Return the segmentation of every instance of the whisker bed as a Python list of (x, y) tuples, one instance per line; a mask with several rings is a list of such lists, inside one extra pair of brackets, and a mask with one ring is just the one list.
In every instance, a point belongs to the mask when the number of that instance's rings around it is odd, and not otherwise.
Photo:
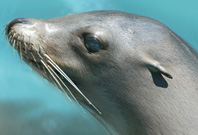
[(27, 42), (24, 41), (24, 35), (20, 34), (18, 34), (14, 31), (12, 30), (7, 34), (8, 40), (13, 47), (13, 49), (15, 48), (18, 52), (22, 61), (24, 57), (31, 67), (32, 69), (33, 67), (33, 65), (37, 67), (39, 71), (43, 74), (44, 77), (47, 77), (53, 81), (65, 94), (73, 104), (72, 99), (80, 106), (83, 112), (85, 112), (79, 102), (65, 83), (65, 79), (83, 98), (84, 98), (90, 106), (91, 106), (100, 114), (102, 114), (96, 107), (81, 91), (74, 83), (58, 65), (50, 58), (47, 54), (43, 53), (40, 54), (41, 48), (39, 48), (40, 46), (33, 43), (31, 43), (30, 38), (29, 36), (29, 41)]

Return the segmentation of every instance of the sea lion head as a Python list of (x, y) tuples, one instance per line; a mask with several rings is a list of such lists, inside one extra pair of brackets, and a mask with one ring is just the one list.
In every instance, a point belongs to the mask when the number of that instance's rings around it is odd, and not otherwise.
[[(72, 14), (62, 17), (50, 19), (26, 19), (20, 18), (14, 20), (7, 25), (6, 34), (11, 45), (17, 49), (21, 58), (31, 65), (46, 78), (51, 81), (56, 83), (62, 90), (66, 89), (69, 96), (87, 107), (97, 117), (99, 117), (123, 134), (132, 133), (137, 133), (141, 134), (145, 132), (144, 124), (142, 116), (149, 111), (141, 111), (140, 107), (147, 103), (149, 93), (158, 88), (161, 89), (167, 88), (169, 83), (173, 77), (169, 72), (172, 65), (178, 58), (168, 54), (173, 53), (177, 50), (180, 39), (166, 27), (160, 23), (152, 19), (131, 14), (115, 11), (99, 11), (76, 14)], [(130, 128), (131, 124), (135, 128)], [(131, 123), (127, 122), (130, 118)], [(170, 52), (167, 54), (163, 51)]]

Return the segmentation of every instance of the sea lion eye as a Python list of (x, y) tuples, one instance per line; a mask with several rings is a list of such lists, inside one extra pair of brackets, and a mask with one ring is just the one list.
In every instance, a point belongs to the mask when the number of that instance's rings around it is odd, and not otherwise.
[(90, 35), (86, 35), (84, 38), (84, 42), (85, 46), (90, 53), (93, 53), (99, 51), (102, 47), (102, 45), (99, 39), (95, 36)]

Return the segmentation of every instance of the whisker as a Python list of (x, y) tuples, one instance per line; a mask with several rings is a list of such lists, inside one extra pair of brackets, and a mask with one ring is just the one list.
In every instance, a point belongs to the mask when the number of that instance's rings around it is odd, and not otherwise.
[(17, 44), (16, 45), (16, 49), (18, 49), (19, 48), (20, 36), (18, 33), (16, 40)]
[[(50, 66), (48, 64), (48, 67), (56, 77), (64, 86), (65, 88), (65, 84), (64, 83), (60, 78)], [(62, 90), (67, 96), (69, 96), (65, 90), (64, 89), (63, 87)], [(69, 94), (74, 95), (72, 93)], [(69, 92), (71, 92), (70, 89)], [(66, 87), (67, 89), (67, 86)], [(73, 103), (73, 102), (72, 101), (72, 103)]]
[(19, 42), (19, 49), (18, 50), (20, 58), (22, 59), (22, 58), (21, 45), (23, 43)]
[(27, 54), (27, 46), (26, 42), (24, 42), (25, 54)]
[(37, 62), (32, 52), (31, 51), (31, 55), (35, 63), (37, 63)]
[[(44, 77), (45, 75), (42, 71), (41, 67), (38, 63), (33, 53), (31, 51), (30, 53), (31, 55), (39, 70)], [(45, 69), (44, 67), (43, 69)]]
[(14, 40), (12, 46), (13, 46), (12, 48), (14, 57), (15, 55), (15, 48), (14, 47), (15, 47), (17, 43), (16, 40)]
[(21, 62), (23, 63), (22, 56), (22, 43), (23, 42), (19, 41), (18, 42), (17, 48), (16, 48), (19, 54)]
[[(59, 82), (55, 76), (57, 76), (59, 80), (61, 80), (62, 83), (62, 80), (59, 77), (49, 65), (47, 66), (47, 64), (42, 60), (44, 58), (37, 52), (38, 55), (39, 55), (40, 58), (42, 59), (40, 60), (49, 73), (50, 73), (53, 78), (56, 78), (56, 80), (55, 80), (57, 82), (58, 81), (58, 84), (64, 93), (67, 95), (68, 98), (70, 99), (70, 101), (72, 102), (68, 95), (62, 87)], [(52, 74), (52, 71), (54, 74)], [(51, 69), (50, 71), (49, 69)], [(56, 75), (54, 76), (54, 75)], [(65, 84), (63, 83), (63, 84)], [(66, 87), (67, 88), (67, 86)], [(71, 93), (73, 95), (72, 93)]]
[(25, 37), (21, 36), (19, 49), (20, 58), (22, 59), (22, 43), (24, 43), (24, 38)]
[(9, 38), (9, 42), (12, 46), (12, 42), (11, 42), (13, 38), (13, 36), (12, 34)]
[[(63, 87), (62, 86), (58, 80), (54, 75), (50, 69), (47, 65), (43, 60), (40, 60), (41, 62), (50, 74), (56, 82), (60, 88), (64, 91)], [(72, 101), (66, 92), (65, 93), (66, 95), (71, 102), (72, 102)]]
[(6, 34), (5, 30), (6, 32), (6, 25), (5, 25), (1, 28), (3, 29), (2, 34), (3, 36), (5, 32)]
[(93, 108), (100, 114), (102, 114), (97, 108), (97, 107), (92, 104), (89, 100), (79, 89), (73, 82), (62, 70), (50, 57), (46, 54), (43, 55), (48, 58), (48, 61), (60, 74), (73, 86), (79, 93)]
[(13, 41), (15, 38), (16, 33), (15, 32), (12, 36), (12, 39), (10, 39), (10, 43), (13, 44)]
[(8, 36), (8, 40), (9, 42), (12, 36), (12, 33), (15, 31), (11, 30), (8, 35), (7, 38)]
[(14, 31), (15, 30), (11, 30), (8, 34), (9, 37)]
[(10, 45), (12, 43), (10, 42), (12, 37), (13, 36), (9, 36), (8, 39)]
[[(74, 88), (78, 89), (77, 87), (72, 81), (62, 70), (48, 55), (45, 54), (45, 55), (49, 60), (48, 61), (56, 70), (59, 71), (59, 72)], [(82, 95), (83, 95), (83, 92)], [(80, 90), (79, 90), (80, 91)], [(81, 93), (81, 92), (80, 92)]]
[(46, 79), (47, 75), (46, 69), (42, 64), (41, 66), (42, 70), (39, 70), (43, 72), (41, 72)]
[[(70, 90), (62, 80), (55, 72), (49, 65), (48, 66), (54, 74), (60, 81), (67, 90), (68, 92), (69, 90), (69, 92), (73, 98), (80, 107), (83, 112), (85, 113), (84, 109), (82, 107), (79, 103), (78, 101)], [(43, 61), (42, 59), (44, 58), (37, 52), (38, 55), (41, 59)], [(66, 90), (62, 89), (63, 92), (68, 96), (68, 94), (64, 91)], [(49, 69), (47, 68), (46, 68), (47, 70)], [(53, 67), (55, 68), (54, 65)], [(44, 66), (45, 66), (45, 65), (44, 64)], [(61, 88), (62, 88), (62, 87), (61, 86)]]
[[(39, 69), (39, 70), (44, 77), (47, 78), (47, 74), (46, 69), (48, 69), (44, 66), (47, 64), (44, 65), (43, 63), (45, 63), (44, 61), (40, 66), (38, 63), (38, 62), (35, 57), (33, 53), (31, 51), (30, 53), (34, 61), (37, 65), (37, 66)], [(55, 82), (51, 82), (56, 86), (59, 87)], [(54, 80), (53, 79), (50, 75), (49, 78), (50, 80)], [(27, 61), (29, 58), (30, 57), (26, 57)], [(39, 56), (40, 58), (40, 62), (42, 60), (40, 56)], [(39, 55), (39, 53), (38, 52), (34, 52), (37, 53)], [(42, 71), (43, 69), (44, 71), (45, 72)], [(42, 69), (41, 70), (41, 68), (42, 68)], [(49, 72), (49, 71), (48, 70), (48, 72)]]
[[(16, 40), (16, 44), (15, 48), (18, 52), (19, 50), (19, 44), (20, 40), (19, 42), (20, 35), (18, 35)], [(14, 48), (14, 47), (13, 46), (13, 48)]]
[[(25, 47), (25, 55), (28, 55), (28, 51), (27, 50), (28, 46), (26, 42), (24, 42), (24, 47), (25, 45), (24, 49)], [(29, 57), (26, 58), (28, 62), (29, 58)]]
[(16, 40), (14, 40), (13, 45), (13, 49), (14, 49), (16, 44), (17, 44)]
[(4, 39), (8, 39), (7, 36), (6, 32), (7, 28), (5, 24), (2, 28), (3, 29), (2, 34), (3, 36), (4, 34)]
[(18, 38), (18, 34), (17, 36), (14, 40), (14, 42), (12, 46), (14, 49), (17, 48)]
[(31, 50), (30, 47), (31, 47), (30, 38), (29, 36), (28, 48), (30, 50)]
[[(80, 105), (77, 99), (75, 97), (71, 91), (66, 85), (63, 81), (51, 67), (49, 65), (49, 67), (56, 76), (67, 90), (76, 102), (79, 106)], [(83, 112), (86, 112), (83, 110), (82, 108)], [(82, 106), (80, 106), (80, 107), (81, 107)]]

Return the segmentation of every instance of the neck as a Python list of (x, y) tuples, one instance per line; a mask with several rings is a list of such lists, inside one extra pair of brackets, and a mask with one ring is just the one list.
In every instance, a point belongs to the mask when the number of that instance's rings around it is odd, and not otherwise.
[[(105, 97), (97, 103), (99, 107), (103, 114), (101, 116), (104, 121), (110, 125), (113, 129), (117, 131), (119, 135), (168, 135), (181, 134), (194, 135), (193, 133), (197, 134), (198, 132), (197, 125), (198, 127), (198, 108), (197, 104), (198, 100), (197, 95), (197, 85), (193, 79), (197, 80), (196, 79), (196, 75), (190, 74), (186, 75), (186, 72), (175, 71), (173, 75), (176, 77), (172, 80), (166, 79), (168, 86), (167, 88), (162, 88), (155, 85), (151, 80), (149, 76), (143, 80), (134, 80), (128, 84), (113, 83), (116, 90), (102, 88), (106, 93)], [(192, 80), (187, 83), (181, 83), (185, 80)], [(143, 70), (141, 74), (146, 74)]]

